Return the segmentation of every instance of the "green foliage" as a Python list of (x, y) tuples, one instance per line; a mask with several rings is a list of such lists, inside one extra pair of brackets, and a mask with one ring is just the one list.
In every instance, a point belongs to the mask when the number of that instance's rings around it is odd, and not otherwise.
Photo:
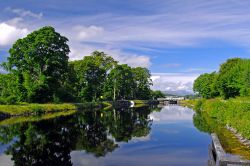
[(39, 103), (43, 103), (52, 102), (56, 103), (67, 102), (96, 102), (104, 100), (131, 99), (150, 99), (150, 87), (152, 84), (150, 73), (148, 69), (140, 67), (132, 68), (126, 64), (120, 65), (111, 57), (102, 52), (95, 51), (90, 56), (86, 56), (81, 60), (68, 62), (69, 45), (67, 45), (68, 39), (60, 34), (52, 27), (46, 26), (29, 34), (24, 38), (17, 40), (9, 51), (10, 55), (5, 62), (1, 65), (9, 74), (0, 74), (0, 104), (12, 104), (20, 102)]
[(124, 99), (133, 99), (134, 95), (134, 90), (136, 86), (135, 82), (134, 81), (134, 75), (131, 67), (125, 64), (121, 65), (116, 65), (115, 68), (112, 69), (108, 75), (105, 85), (105, 97), (109, 99), (117, 100)]
[(99, 101), (102, 95), (105, 81), (108, 73), (117, 63), (112, 57), (108, 56), (102, 52), (100, 52), (94, 51), (91, 56), (86, 56), (81, 60), (70, 62), (70, 65), (74, 70), (76, 77), (76, 84), (75, 88), (77, 92), (77, 97), (79, 101)]
[(246, 138), (250, 139), (250, 132), (249, 128), (250, 124), (250, 107), (249, 98), (243, 99), (245, 98), (241, 98), (237, 99), (222, 100), (216, 99), (204, 100), (201, 102), (197, 102), (196, 107), (195, 105), (195, 110), (201, 110), (206, 113), (209, 117), (217, 120), (220, 124), (224, 126), (227, 125), (231, 126), (234, 128), (241, 134)]
[(159, 90), (154, 90), (156, 91), (151, 91), (151, 95), (152, 99), (156, 100), (158, 98), (164, 98), (165, 96), (165, 94)]
[(218, 73), (214, 72), (209, 74), (207, 73), (201, 75), (196, 79), (194, 83), (193, 90), (203, 97), (204, 98), (213, 98), (218, 96), (222, 97), (226, 99), (238, 96), (250, 96), (250, 60), (248, 59), (232, 58), (233, 59), (229, 59), (224, 63), (220, 66), (220, 69)]
[(195, 81), (193, 87), (194, 92), (198, 92), (203, 98), (211, 98), (215, 97), (219, 94), (215, 87), (215, 84), (217, 76), (215, 72), (214, 72), (210, 74), (206, 73), (199, 76)]
[(62, 86), (62, 82), (64, 81), (68, 68), (68, 58), (69, 48), (67, 44), (68, 39), (58, 33), (51, 27), (45, 27), (33, 32), (26, 37), (22, 39), (17, 40), (9, 51), (10, 55), (8, 58), (8, 62), (3, 64), (3, 65), (8, 71), (16, 76), (18, 80), (18, 88), (22, 95), (21, 101), (36, 102), (47, 102), (52, 101), (53, 97), (57, 93), (57, 89)]
[(151, 77), (150, 71), (146, 68), (138, 67), (134, 68), (132, 68), (132, 71), (134, 75), (135, 89), (134, 93), (134, 97), (135, 99), (139, 99), (146, 100), (151, 98), (150, 89), (151, 84), (152, 86), (152, 81), (150, 77)]
[(0, 74), (0, 104), (13, 104), (21, 100), (20, 99), (21, 94), (18, 88), (18, 84), (17, 79), (14, 74)]

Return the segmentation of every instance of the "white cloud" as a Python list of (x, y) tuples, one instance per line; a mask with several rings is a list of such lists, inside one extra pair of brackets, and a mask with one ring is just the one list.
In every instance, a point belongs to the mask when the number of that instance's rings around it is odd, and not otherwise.
[(101, 38), (99, 37), (103, 34), (103, 30), (104, 31), (102, 27), (99, 27), (92, 25), (88, 27), (82, 26), (77, 26), (73, 28), (74, 32), (75, 30), (76, 32), (75, 36), (77, 40), (82, 41), (94, 39)]
[[(235, 0), (230, 3), (223, 1), (205, 1), (199, 0), (197, 3), (189, 1), (186, 2), (168, 1), (151, 2), (150, 6), (146, 6), (153, 11), (153, 14), (123, 15), (118, 15), (112, 12), (101, 14), (100, 13), (93, 15), (75, 17), (69, 20), (69, 25), (83, 25), (83, 37), (84, 41), (92, 41), (114, 45), (119, 49), (127, 47), (140, 49), (143, 48), (155, 48), (178, 47), (186, 46), (187, 47), (201, 45), (212, 39), (218, 41), (230, 42), (240, 44), (249, 47), (250, 41), (250, 31), (249, 33), (250, 16), (249, 11), (245, 8), (246, 4), (237, 3)], [(91, 25), (96, 28), (91, 28), (85, 25)], [(71, 27), (64, 27), (67, 30)], [(145, 5), (143, 2), (141, 6)]]
[(188, 94), (193, 93), (192, 88), (194, 80), (200, 75), (198, 74), (179, 73), (152, 73), (152, 77), (151, 78), (153, 82), (153, 84), (152, 89), (157, 90), (165, 91), (169, 93), (182, 94)]
[(5, 46), (13, 44), (13, 42), (17, 40), (18, 38), (22, 38), (28, 34), (28, 29), (26, 28), (20, 28), (13, 26), (10, 25), (5, 23), (6, 22), (2, 22), (1, 24), (0, 22), (0, 46)]
[(43, 13), (39, 12), (41, 13), (35, 13), (28, 10), (21, 9), (8, 7), (4, 10), (14, 13), (15, 14), (16, 14), (21, 17), (25, 17), (29, 16), (27, 17), (32, 17), (37, 19), (41, 19), (43, 17)]
[(127, 64), (131, 66), (132, 67), (148, 67), (146, 68), (150, 67), (151, 63), (150, 58), (149, 56), (143, 55), (131, 54), (123, 52), (119, 50), (108, 50), (105, 52), (110, 53), (110, 54), (114, 59), (120, 62), (120, 64)]
[(77, 60), (81, 59), (85, 56), (87, 56), (91, 54), (92, 52), (97, 51), (101, 51), (111, 56), (121, 64), (127, 64), (131, 66), (132, 67), (139, 67), (137, 66), (144, 67), (150, 67), (151, 63), (151, 60), (149, 56), (143, 55), (132, 54), (124, 52), (118, 49), (107, 48), (103, 47), (93, 46), (94, 45), (81, 44), (74, 42), (73, 44), (71, 41), (70, 45), (71, 51), (69, 55), (71, 61), (72, 60)]

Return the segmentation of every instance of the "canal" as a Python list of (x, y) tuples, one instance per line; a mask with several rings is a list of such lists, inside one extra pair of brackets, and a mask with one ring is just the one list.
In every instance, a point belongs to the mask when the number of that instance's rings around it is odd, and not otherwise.
[[(169, 106), (155, 107), (146, 107), (123, 109), (94, 110), (75, 112), (54, 118), (49, 117), (37, 118), (24, 117), (17, 119), (4, 120), (0, 122), (0, 165), (6, 166), (11, 165), (70, 165), (111, 166), (119, 165), (123, 166), (134, 165), (134, 166), (141, 165), (164, 165), (178, 166), (189, 165), (196, 166), (207, 165), (209, 158), (208, 148), (211, 143), (210, 135), (199, 128), (205, 128), (200, 124), (200, 118), (195, 117), (193, 110), (185, 107), (174, 105)], [(199, 130), (194, 126), (198, 126)]]

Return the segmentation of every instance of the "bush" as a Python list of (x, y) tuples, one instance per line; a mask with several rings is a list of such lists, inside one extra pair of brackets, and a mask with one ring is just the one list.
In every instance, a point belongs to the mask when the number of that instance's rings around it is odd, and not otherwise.
[(240, 134), (242, 134), (245, 138), (250, 139), (250, 127), (249, 129), (250, 123), (250, 105), (249, 100), (232, 99), (226, 100), (214, 99), (210, 99), (212, 100), (198, 101), (197, 101), (195, 110), (197, 111), (201, 110), (208, 116), (214, 118), (216, 118), (217, 122), (223, 125), (229, 125), (236, 129)]

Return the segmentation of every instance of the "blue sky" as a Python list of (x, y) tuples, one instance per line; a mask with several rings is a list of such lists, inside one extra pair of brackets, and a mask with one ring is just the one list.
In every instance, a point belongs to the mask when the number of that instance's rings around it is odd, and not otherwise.
[(229, 58), (235, 57), (250, 58), (250, 1), (232, 0), (163, 0), (128, 0), (124, 1), (120, 0), (76, 0), (72, 1), (64, 0), (9, 0), (0, 2), (0, 61), (4, 61), (8, 55), (8, 50), (16, 39), (24, 37), (30, 32), (43, 26), (50, 25), (54, 27), (59, 32), (69, 38), (69, 44), (71, 49), (70, 60), (80, 59), (95, 50), (103, 51), (117, 59), (122, 63), (127, 63), (133, 66), (140, 66), (147, 67), (151, 70), (154, 83), (153, 88), (173, 92), (191, 92), (193, 80), (201, 73), (214, 71), (218, 69), (219, 65)]

